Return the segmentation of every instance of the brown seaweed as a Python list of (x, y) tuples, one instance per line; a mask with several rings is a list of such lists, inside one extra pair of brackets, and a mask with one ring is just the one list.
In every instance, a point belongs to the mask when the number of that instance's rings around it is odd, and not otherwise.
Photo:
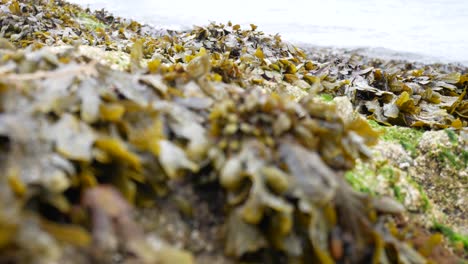
[[(70, 250), (85, 261), (109, 262), (116, 257), (147, 263), (192, 263), (203, 250), (187, 252), (190, 246), (171, 245), (170, 238), (148, 233), (135, 222), (133, 214), (143, 207), (163, 207), (173, 201), (187, 222), (194, 224), (200, 208), (194, 198), (206, 193), (221, 193), (219, 201), (208, 201), (220, 207), (207, 214), (214, 219), (225, 219), (214, 224), (226, 231), (220, 234), (226, 257), (234, 261), (252, 260), (259, 261), (279, 255), (278, 263), (338, 262), (345, 259), (351, 263), (424, 263), (424, 258), (408, 244), (404, 236), (396, 236), (388, 230), (389, 216), (401, 214), (404, 209), (392, 199), (371, 197), (353, 191), (343, 178), (343, 172), (354, 167), (357, 158), (366, 159), (370, 154), (369, 147), (377, 143), (379, 134), (353, 108), (382, 123), (437, 128), (466, 126), (466, 74), (449, 72), (437, 73), (429, 67), (423, 70), (390, 69), (385, 71), (378, 67), (313, 61), (299, 48), (258, 31), (255, 25), (245, 31), (233, 24), (212, 24), (183, 33), (155, 37), (136, 22), (112, 18), (102, 11), (92, 15), (76, 6), (62, 2), (1, 1), (0, 43), (0, 166), (4, 172), (0, 179), (0, 252), (15, 262), (26, 262), (33, 257), (48, 262), (64, 260)], [(93, 45), (130, 54), (130, 63), (125, 70), (114, 69), (80, 53), (77, 44)], [(319, 97), (320, 92), (343, 96), (328, 103)], [(91, 30), (83, 18), (91, 19), (99, 25)], [(185, 194), (184, 183), (195, 193)], [(44, 46), (63, 46), (59, 50)]]

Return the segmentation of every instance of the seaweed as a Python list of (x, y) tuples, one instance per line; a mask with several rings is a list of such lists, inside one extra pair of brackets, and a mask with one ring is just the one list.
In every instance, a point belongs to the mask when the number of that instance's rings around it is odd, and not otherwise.
[[(271, 259), (278, 255), (280, 263), (306, 263), (312, 260), (323, 263), (345, 262), (424, 263), (424, 258), (401, 237), (394, 236), (385, 225), (390, 217), (404, 213), (402, 205), (387, 197), (374, 197), (353, 191), (345, 179), (344, 173), (354, 167), (357, 159), (365, 160), (371, 157), (370, 147), (376, 144), (380, 135), (354, 108), (375, 110), (369, 117), (384, 123), (459, 129), (466, 125), (463, 85), (466, 81), (462, 74), (436, 74), (425, 80), (423, 73), (405, 72), (393, 76), (373, 67), (357, 66), (351, 72), (332, 64), (313, 61), (300, 49), (274, 36), (265, 35), (253, 24), (247, 31), (234, 24), (212, 24), (185, 32), (158, 34), (133, 21), (116, 18), (104, 11), (93, 13), (62, 1), (13, 1), (0, 2), (2, 48), (0, 52), (0, 133), (1, 139), (0, 166), (5, 173), (0, 178), (0, 261), (25, 262), (30, 259), (46, 262), (59, 262), (67, 257), (68, 252), (81, 257), (81, 263), (113, 261), (117, 258), (145, 263), (193, 263), (204, 250), (177, 240), (177, 229), (165, 230), (170, 235), (155, 234), (139, 225), (133, 216), (145, 206), (155, 210), (172, 206), (193, 228), (200, 218), (222, 219), (211, 224), (223, 231), (211, 243), (221, 240), (226, 258), (235, 261)], [(80, 45), (88, 45), (129, 54), (129, 64), (123, 69), (116, 69), (80, 52)], [(219, 194), (219, 200), (209, 202), (223, 208), (203, 214), (198, 202), (202, 193)], [(417, 93), (401, 83), (404, 78), (426, 83), (433, 90)], [(419, 113), (436, 105), (439, 100), (446, 115), (428, 117)], [(392, 92), (369, 86), (390, 82)]]
[[(23, 51), (17, 51), (17, 56), (5, 56), (2, 65), (14, 63), (15, 69), (3, 74), (2, 80), (6, 88), (2, 92), (2, 97), (11, 99), (2, 102), (1, 135), (9, 138), (12, 150), (5, 153), (10, 159), (2, 164), (6, 170), (14, 173), (10, 181), (14, 191), (26, 197), (40, 197), (48, 205), (62, 210), (54, 211), (63, 219), (72, 219), (72, 206), (92, 213), (79, 222), (66, 221), (62, 223), (48, 222), (36, 227), (51, 235), (59, 242), (83, 247), (91, 243), (95, 252), (89, 256), (94, 259), (106, 259), (107, 253), (124, 249), (142, 260), (156, 258), (157, 249), (146, 245), (141, 231), (124, 231), (140, 229), (128, 218), (129, 204), (141, 199), (139, 190), (145, 185), (153, 189), (155, 197), (170, 195), (172, 182), (192, 175), (198, 179), (208, 172), (201, 167), (209, 166), (216, 177), (209, 181), (218, 181), (226, 194), (227, 217), (236, 223), (230, 227), (237, 230), (226, 234), (226, 252), (237, 260), (268, 248), (284, 253), (288, 258), (305, 259), (308, 246), (314, 248), (313, 256), (323, 261), (331, 260), (341, 254), (331, 254), (327, 237), (336, 228), (340, 228), (342, 236), (350, 236), (363, 242), (381, 238), (378, 232), (369, 237), (374, 222), (366, 216), (371, 211), (394, 214), (402, 211), (391, 202), (380, 198), (371, 203), (348, 188), (340, 172), (354, 167), (354, 159), (359, 157), (365, 159), (368, 155), (367, 145), (375, 144), (378, 135), (359, 115), (350, 113), (350, 103), (341, 98), (340, 105), (323, 102), (316, 97), (306, 97), (299, 101), (273, 94), (267, 94), (257, 87), (220, 86), (225, 84), (207, 81), (209, 70), (202, 55), (200, 61), (187, 68), (195, 82), (178, 84), (177, 80), (186, 78), (184, 71), (164, 83), (169, 89), (154, 89), (155, 82), (140, 82), (149, 78), (146, 72), (136, 73), (120, 72), (68, 52), (53, 54), (44, 49), (29, 54), (41, 61), (53, 57), (58, 61), (52, 70), (47, 64), (38, 64), (26, 73), (17, 73), (21, 65), (32, 60), (24, 56), (13, 61)], [(80, 203), (72, 202), (66, 193), (76, 188), (84, 190)], [(366, 250), (357, 244), (354, 256), (349, 259), (357, 262), (364, 258)], [(244, 222), (245, 230), (256, 230), (250, 244), (243, 238), (252, 231), (239, 231), (239, 221)], [(57, 218), (47, 211), (38, 211), (36, 217), (52, 220)], [(200, 98), (210, 98), (210, 107), (194, 107)], [(345, 214), (354, 216), (345, 224), (340, 219)], [(92, 222), (91, 229), (84, 229), (79, 223)], [(34, 194), (34, 185), (40, 186), (42, 192)], [(166, 72), (160, 80), (164, 80), (174, 72)], [(101, 184), (109, 184), (114, 187), (102, 189)], [(67, 89), (77, 90), (72, 93), (59, 92)], [(46, 199), (54, 194), (64, 198)], [(64, 71), (69, 81), (54, 81), (63, 79)], [(112, 202), (117, 208), (103, 207)], [(214, 99), (211, 91), (220, 91)], [(18, 246), (27, 245), (9, 240)], [(238, 245), (239, 238), (246, 247)], [(175, 79), (177, 87), (170, 85)], [(70, 206), (60, 205), (62, 200)], [(70, 239), (67, 234), (77, 234)], [(19, 103), (11, 104), (12, 98)], [(34, 177), (29, 171), (35, 171)]]

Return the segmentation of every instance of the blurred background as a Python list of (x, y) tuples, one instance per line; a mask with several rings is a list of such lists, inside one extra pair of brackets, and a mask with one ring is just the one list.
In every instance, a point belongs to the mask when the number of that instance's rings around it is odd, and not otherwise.
[(104, 8), (116, 15), (132, 19), (160, 28), (166, 28), (178, 30), (188, 29), (195, 25), (205, 25), (212, 21), (222, 23), (232, 22), (249, 28), (250, 22), (258, 25), (260, 30), (272, 34), (278, 33), (286, 40), (302, 46), (306, 45), (355, 49), (372, 56), (400, 58), (426, 62), (459, 62), (468, 66), (468, 1), (464, 0), (300, 0), (272, 0), (266, 1), (244, 0), (223, 1), (209, 0), (188, 0), (166, 1), (144, 0), (70, 0), (73, 2), (92, 9)]

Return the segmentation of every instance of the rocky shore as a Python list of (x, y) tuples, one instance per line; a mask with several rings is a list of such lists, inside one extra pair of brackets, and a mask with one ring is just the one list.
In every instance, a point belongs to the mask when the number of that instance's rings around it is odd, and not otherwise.
[(371, 58), (352, 52), (315, 48), (301, 49), (282, 40), (280, 36), (266, 35), (254, 25), (244, 29), (232, 22), (197, 27), (187, 32), (158, 31), (137, 22), (116, 17), (103, 10), (94, 12), (60, 1), (30, 1), (2, 0), (0, 4), (0, 164), (3, 173), (0, 177), (0, 263), (465, 263), (468, 253), (467, 189), (468, 185), (468, 69), (459, 65), (427, 64)]

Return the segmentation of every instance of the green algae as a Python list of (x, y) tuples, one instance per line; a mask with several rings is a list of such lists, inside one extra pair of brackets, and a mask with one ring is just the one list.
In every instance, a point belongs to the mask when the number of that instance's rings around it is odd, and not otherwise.
[(399, 175), (395, 172), (394, 168), (391, 167), (387, 165), (380, 168), (378, 172), (384, 176), (388, 181), (389, 183), (389, 187), (393, 189), (393, 194), (397, 201), (404, 203), (405, 198), (405, 194), (402, 191), (401, 185), (400, 187), (398, 183), (399, 181)]
[(419, 197), (419, 201), (413, 201), (414, 204), (411, 204), (412, 211), (418, 211), (427, 212), (430, 208), (430, 202), (423, 188), (417, 183), (406, 173), (388, 164), (372, 164), (358, 162), (354, 170), (345, 172), (345, 178), (355, 190), (361, 192), (374, 196), (388, 195), (393, 197), (402, 204), (406, 204), (408, 192), (412, 192), (416, 191)]
[(333, 97), (334, 98), (332, 95), (328, 94), (320, 94), (320, 96), (319, 94), (320, 98), (327, 102), (329, 102), (333, 101)]
[(460, 243), (462, 246), (466, 255), (468, 252), (468, 235), (464, 235), (456, 232), (453, 229), (446, 225), (436, 222), (435, 222), (433, 226), (433, 229), (442, 233), (445, 237), (449, 239), (451, 243), (456, 244)]
[[(361, 163), (352, 171), (346, 172), (345, 176), (347, 180), (356, 190), (373, 195), (378, 195), (380, 194), (378, 190), (381, 181), (380, 177), (383, 177), (388, 184), (389, 182), (390, 188), (400, 188), (396, 185), (399, 180), (395, 177), (395, 173), (392, 167), (385, 165), (381, 167), (374, 168), (365, 163)], [(401, 197), (401, 189), (400, 191), (400, 199)]]
[(456, 169), (460, 169), (467, 168), (468, 152), (464, 150), (460, 151), (463, 153), (457, 153), (453, 152), (453, 148), (445, 147), (440, 147), (439, 152), (437, 155), (437, 159), (441, 164), (445, 164), (447, 166), (452, 167)]
[(387, 160), (380, 158), (378, 158), (370, 163), (358, 162), (354, 169), (345, 173), (345, 178), (355, 190), (374, 196), (378, 196), (387, 195), (393, 197), (414, 213), (421, 212), (429, 212), (431, 208), (431, 203), (423, 187), (415, 181), (409, 173), (401, 170), (393, 165)]
[(459, 139), (458, 134), (454, 131), (450, 129), (445, 129), (448, 139), (448, 144), (439, 144), (434, 153), (429, 154), (434, 156), (438, 162), (444, 166), (458, 170), (465, 169), (468, 167), (468, 152), (466, 148), (459, 144), (458, 139)]
[(411, 183), (418, 189), (420, 194), (421, 194), (422, 202), (423, 202), (422, 206), (423, 212), (427, 212), (432, 208), (430, 200), (426, 193), (424, 189), (421, 185), (416, 182), (412, 180), (411, 179)]
[(375, 174), (367, 167), (363, 166), (351, 171), (349, 171), (345, 173), (345, 178), (351, 185), (355, 190), (365, 193), (371, 194), (375, 194), (374, 189), (371, 183), (375, 176)]
[(401, 203), (405, 202), (404, 201), (404, 197), (405, 198), (403, 194), (402, 195), (401, 187), (400, 187), (396, 185), (393, 188), (393, 193), (396, 199)]
[(448, 137), (449, 137), (449, 139), (452, 144), (456, 144), (458, 141), (458, 135), (453, 131), (455, 130), (449, 129), (445, 129), (444, 131), (446, 132)]
[(382, 131), (381, 139), (385, 141), (396, 142), (402, 145), (402, 147), (410, 153), (412, 157), (416, 156), (418, 151), (417, 147), (422, 136), (425, 131), (415, 128), (410, 128), (394, 126), (389, 127), (387, 126), (383, 126), (372, 120), (369, 120), (370, 125), (374, 128)]
[(103, 29), (108, 28), (109, 26), (98, 20), (95, 16), (91, 15), (88, 13), (85, 12), (81, 12), (77, 14), (77, 18), (78, 22), (86, 27), (86, 29), (90, 30)]

